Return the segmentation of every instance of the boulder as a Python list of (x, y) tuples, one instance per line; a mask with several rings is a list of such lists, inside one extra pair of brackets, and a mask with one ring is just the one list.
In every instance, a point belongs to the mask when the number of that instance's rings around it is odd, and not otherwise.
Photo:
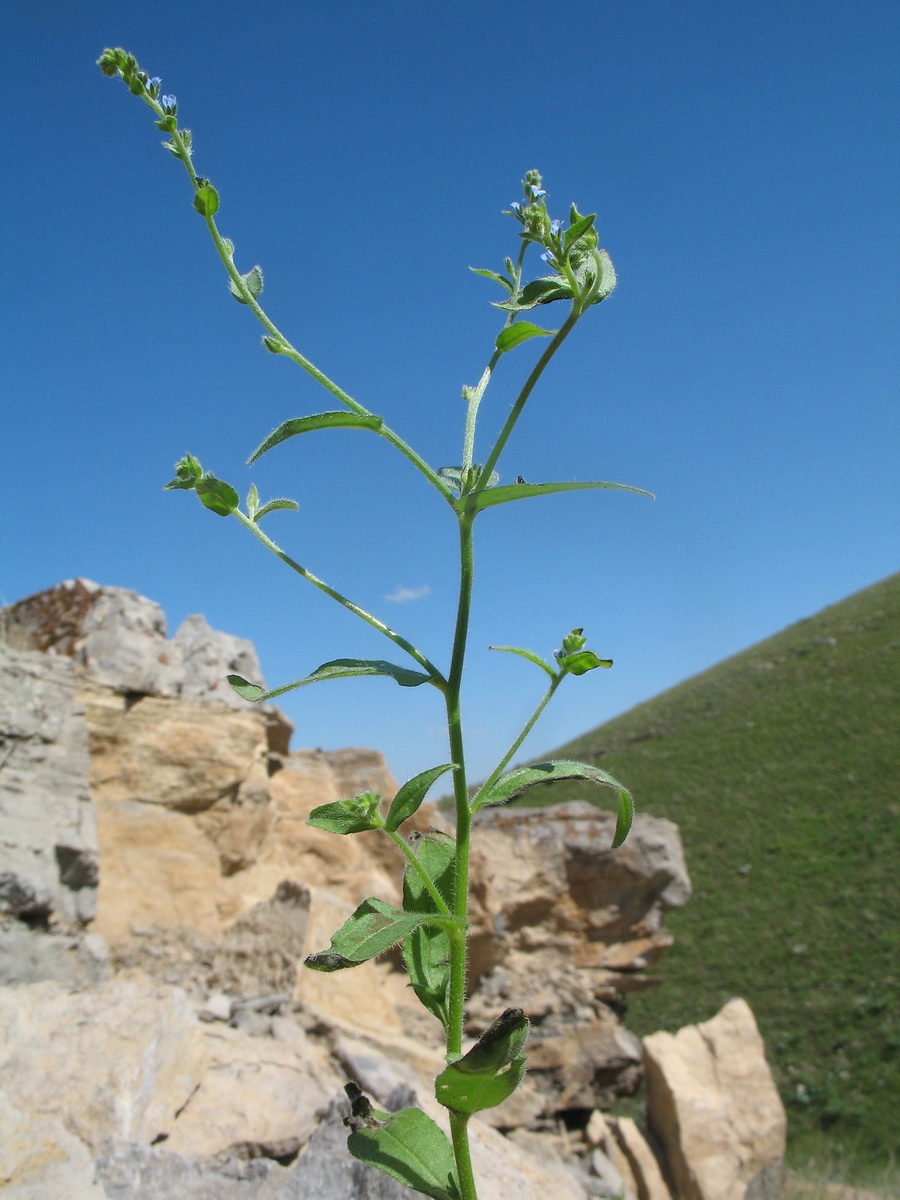
[(775, 1200), (780, 1190), (786, 1131), (785, 1112), (765, 1057), (765, 1050), (752, 1013), (746, 1002), (735, 998), (708, 1022), (683, 1028), (674, 1035), (661, 1031), (644, 1039), (648, 1125), (662, 1147), (674, 1183), (681, 1200)]
[(114, 979), (76, 994), (51, 981), (0, 990), (0, 1086), (25, 1113), (58, 1118), (68, 1131), (94, 1150), (111, 1134), (148, 1143), (171, 1132), (176, 1116), (202, 1079), (210, 1053), (184, 992)]
[(0, 642), (0, 911), (31, 922), (48, 920), (53, 916), (68, 922), (87, 922), (95, 913), (98, 876), (97, 839), (88, 786), (88, 739), (84, 708), (76, 696), (76, 676), (70, 661), (57, 655), (14, 649)]
[(197, 1087), (170, 1126), (165, 1148), (192, 1160), (226, 1160), (235, 1155), (243, 1159), (263, 1157), (274, 1159), (291, 1158), (308, 1142), (331, 1095), (345, 1082), (332, 1065), (326, 1049), (313, 1043), (297, 1024), (282, 1022), (279, 1037), (258, 1037), (220, 1023), (200, 1025), (209, 1063)]

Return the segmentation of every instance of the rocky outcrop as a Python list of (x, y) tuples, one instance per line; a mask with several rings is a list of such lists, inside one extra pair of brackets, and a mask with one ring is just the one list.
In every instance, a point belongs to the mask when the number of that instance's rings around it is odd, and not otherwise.
[(650, 1125), (661, 1144), (676, 1188), (681, 1200), (776, 1200), (780, 1189), (786, 1130), (785, 1112), (766, 1061), (764, 1047), (751, 1011), (745, 1001), (737, 999), (728, 1003), (716, 1017), (702, 1024), (684, 1028), (674, 1035), (661, 1032), (644, 1039), (647, 1080), (647, 1106)]
[(254, 648), (251, 642), (210, 629), (201, 615), (188, 616), (171, 641), (167, 637), (167, 622), (160, 605), (127, 589), (101, 586), (83, 578), (67, 581), (6, 607), (2, 611), (2, 640), (12, 648), (45, 652), (50, 650), (73, 659), (95, 683), (120, 692), (207, 700), (214, 699), (232, 708), (248, 707), (227, 684), (226, 676), (230, 671), (262, 684), (262, 677)]
[(54, 914), (67, 921), (89, 921), (95, 914), (98, 873), (94, 811), (88, 788), (88, 738), (84, 707), (76, 695), (77, 681), (72, 662), (57, 655), (15, 650), (0, 643), (0, 911), (32, 923), (45, 922)]
[[(442, 1066), (438, 1023), (415, 1002), (395, 955), (330, 975), (303, 969), (303, 957), (328, 945), (331, 934), (368, 895), (399, 904), (404, 860), (390, 840), (373, 833), (339, 838), (305, 824), (312, 807), (369, 789), (391, 799), (397, 787), (380, 753), (364, 750), (290, 750), (290, 724), (275, 709), (247, 705), (222, 684), (229, 670), (261, 680), (253, 647), (190, 617), (170, 640), (160, 607), (134, 593), (77, 580), (15, 604), (0, 616), (0, 669), (8, 672), (0, 694), (0, 1066), (0, 1189), (15, 1200), (149, 1200), (176, 1195), (188, 1200), (398, 1200), (407, 1190), (349, 1158), (345, 1145), (343, 1083), (352, 1079), (386, 1109), (415, 1101), (442, 1122), (445, 1115), (433, 1099), (433, 1078)], [(628, 993), (658, 981), (649, 971), (669, 942), (663, 916), (688, 899), (690, 888), (677, 831), (671, 823), (639, 815), (626, 846), (610, 852), (613, 817), (576, 803), (551, 810), (488, 811), (479, 816), (475, 838), (468, 1031), (475, 1036), (508, 1004), (525, 1004), (533, 1024), (527, 1081), (505, 1104), (471, 1121), (481, 1200), (573, 1200), (622, 1194), (629, 1200), (671, 1200), (655, 1149), (632, 1121), (604, 1119), (598, 1110), (639, 1086), (643, 1072), (641, 1043), (620, 1023)], [(723, 1108), (734, 1126), (750, 1120), (730, 1091), (758, 1078), (749, 1067), (717, 1068)], [(667, 1112), (669, 1075), (653, 1069), (646, 1058), (655, 1114)], [(404, 827), (406, 832), (442, 826), (442, 815), (425, 807)], [(763, 1161), (740, 1200), (767, 1200)], [(731, 1056), (730, 1019), (706, 1043)], [(691, 1126), (672, 1099), (680, 1146)], [(563, 1140), (554, 1134), (562, 1112), (575, 1127)], [(748, 1151), (736, 1178), (757, 1162)], [(702, 1200), (738, 1200), (706, 1191)]]
[(487, 810), (476, 820), (473, 857), (473, 926), (470, 974), (474, 993), (469, 1008), (469, 1032), (479, 1033), (509, 1004), (524, 1005), (532, 1023), (529, 1079), (545, 1097), (541, 1111), (608, 1107), (618, 1095), (634, 1093), (641, 1080), (642, 1045), (619, 1022), (623, 993), (658, 982), (644, 971), (671, 942), (662, 925), (664, 913), (687, 902), (690, 886), (677, 829), (671, 822), (639, 814), (626, 844), (613, 853), (610, 849), (615, 819), (585, 803), (575, 802), (547, 810)]

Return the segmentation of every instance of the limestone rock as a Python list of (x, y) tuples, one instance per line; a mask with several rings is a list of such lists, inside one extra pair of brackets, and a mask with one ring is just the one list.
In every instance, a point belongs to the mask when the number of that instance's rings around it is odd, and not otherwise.
[(627, 1159), (637, 1186), (638, 1200), (672, 1200), (672, 1195), (664, 1178), (658, 1161), (643, 1134), (633, 1119), (619, 1116), (614, 1123), (615, 1136)]
[(199, 1083), (209, 1054), (185, 994), (170, 988), (149, 988), (115, 979), (80, 993), (71, 993), (53, 981), (0, 990), (0, 1087), (15, 1097), (16, 1106), (26, 1112), (59, 1119), (69, 1131), (95, 1150), (109, 1134), (149, 1142), (171, 1131), (175, 1117)]
[(0, 645), (0, 911), (31, 920), (47, 919), (54, 914), (66, 921), (89, 921), (95, 912), (97, 882), (97, 840), (88, 788), (88, 741), (84, 709), (76, 697), (75, 673), (68, 659)]
[(181, 665), (182, 673), (178, 694), (184, 699), (214, 700), (234, 708), (243, 708), (247, 706), (227, 682), (227, 674), (237, 674), (261, 686), (265, 685), (253, 642), (211, 628), (201, 614), (193, 614), (185, 618), (172, 638), (171, 645)]
[(199, 1026), (209, 1055), (209, 1067), (175, 1121), (170, 1124), (166, 1148), (193, 1160), (227, 1157), (231, 1153), (244, 1158), (268, 1157), (277, 1158), (294, 1155), (311, 1137), (329, 1097), (344, 1084), (323, 1049), (312, 1044), (299, 1026), (294, 1026), (292, 1038), (257, 1037), (218, 1023)]
[(67, 1129), (58, 1117), (40, 1112), (24, 1111), (13, 1103), (5, 1092), (0, 1090), (0, 1190), (6, 1200), (108, 1200), (108, 1195), (95, 1177), (94, 1163), (88, 1147)]
[(220, 936), (228, 919), (219, 909), (221, 879), (251, 864), (266, 833), (270, 817), (267, 764), (268, 752), (265, 715), (158, 697), (144, 697), (133, 703), (113, 692), (94, 688), (84, 691), (91, 749), (90, 780), (104, 865), (98, 899), (97, 927), (111, 942), (123, 939), (132, 924), (186, 925)]
[(302, 884), (283, 880), (269, 901), (257, 905), (232, 925), (217, 949), (210, 981), (211, 985), (242, 996), (257, 996), (267, 993), (286, 993), (290, 997), (295, 990), (297, 973), (306, 952), (306, 938), (310, 907), (310, 891)]
[(0, 988), (53, 980), (79, 989), (102, 981), (110, 977), (110, 955), (104, 940), (97, 934), (56, 927), (31, 929), (24, 922), (0, 917)]
[(86, 579), (74, 579), (28, 597), (3, 610), (4, 638), (11, 647), (45, 652), (52, 649), (75, 660), (93, 682), (123, 693), (215, 700), (235, 709), (250, 707), (227, 684), (226, 675), (234, 672), (264, 685), (253, 643), (211, 629), (200, 614), (187, 617), (172, 640), (168, 640), (166, 619), (159, 605), (129, 589), (101, 586)]
[(644, 1040), (648, 1121), (665, 1154), (673, 1180), (682, 1200), (775, 1200), (780, 1187), (786, 1128), (785, 1112), (765, 1058), (764, 1047), (751, 1010), (744, 1000), (732, 1000), (711, 1021), (681, 1029), (676, 1035), (659, 1031)]
[(665, 820), (639, 815), (627, 842), (616, 851), (609, 850), (616, 818), (577, 801), (551, 809), (486, 810), (477, 817), (474, 845), (471, 963), (472, 995), (467, 1009), (469, 1033), (480, 1033), (507, 1005), (524, 1005), (532, 1024), (529, 1055), (530, 1077), (545, 1094), (547, 1113), (565, 1107), (606, 1107), (620, 1094), (633, 1094), (641, 1080), (640, 1042), (620, 1026), (614, 1011), (624, 991), (652, 982), (641, 972), (671, 941), (661, 926), (664, 912), (685, 903), (691, 891), (677, 827)]
[[(98, 1194), (105, 1200), (235, 1200), (277, 1200), (289, 1172), (272, 1160), (258, 1159), (249, 1161), (229, 1160), (219, 1165), (205, 1166), (174, 1153), (164, 1145), (153, 1147), (120, 1139), (109, 1139), (97, 1161), (97, 1176), (104, 1189)], [(46, 1192), (42, 1200), (56, 1200), (56, 1194)], [(68, 1192), (59, 1191), (59, 1200), (68, 1200)]]

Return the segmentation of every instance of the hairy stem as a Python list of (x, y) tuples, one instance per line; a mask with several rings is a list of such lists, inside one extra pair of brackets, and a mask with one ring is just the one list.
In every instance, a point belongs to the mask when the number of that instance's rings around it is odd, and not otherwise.
[(549, 362), (577, 322), (579, 316), (574, 307), (539, 359), (522, 388), (481, 471), (479, 488), (485, 487), (535, 385)]
[(259, 540), (300, 576), (389, 639), (411, 656), (431, 677), (431, 681), (444, 693), (447, 687), (447, 680), (431, 661), (410, 642), (379, 619), (316, 576), (287, 554), (239, 509), (232, 514)]
[(468, 1135), (468, 1116), (450, 1111), (450, 1117), (451, 1137), (456, 1161), (458, 1179), (462, 1200), (477, 1200), (477, 1194), (470, 1153)]
[(473, 812), (478, 810), (480, 799), (486, 795), (511, 760), (534, 726), (552, 697), (563, 678), (562, 673), (553, 679), (546, 692), (522, 730), (486, 781), (471, 800), (471, 808)]

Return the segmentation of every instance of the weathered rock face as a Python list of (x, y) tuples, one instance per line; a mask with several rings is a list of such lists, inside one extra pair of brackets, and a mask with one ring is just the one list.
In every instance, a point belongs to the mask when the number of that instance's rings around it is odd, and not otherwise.
[[(209, 629), (202, 617), (189, 618), (170, 640), (160, 608), (135, 594), (75, 580), (3, 611), (0, 702), (0, 880), (0, 1188), (14, 1200), (270, 1200), (399, 1200), (400, 1185), (348, 1158), (340, 1086), (350, 1078), (388, 1109), (413, 1097), (441, 1123), (446, 1115), (432, 1100), (434, 1075), (443, 1067), (438, 1022), (420, 1008), (392, 956), (331, 975), (301, 968), (306, 953), (327, 948), (331, 935), (368, 895), (399, 904), (404, 860), (393, 843), (375, 833), (339, 838), (305, 824), (311, 808), (369, 789), (391, 800), (397, 787), (381, 755), (365, 750), (289, 751), (290, 724), (274, 709), (247, 705), (222, 685), (229, 670), (261, 680), (252, 646)], [(638, 1087), (642, 1046), (619, 1022), (627, 992), (657, 981), (645, 971), (670, 942), (661, 922), (666, 911), (687, 901), (690, 889), (676, 828), (641, 815), (625, 847), (609, 852), (614, 817), (578, 804), (551, 810), (488, 811), (478, 818), (474, 851), (469, 1033), (477, 1034), (507, 1005), (524, 1005), (533, 1023), (527, 1082), (507, 1103), (472, 1120), (473, 1154), (483, 1200), (570, 1200), (622, 1194), (629, 1200), (671, 1200), (654, 1152), (632, 1121), (604, 1122), (596, 1108)], [(724, 1170), (717, 1117), (696, 1134), (668, 1074), (648, 1066), (660, 1113), (669, 1105), (683, 1129), (669, 1167), (680, 1151), (706, 1190), (683, 1194), (708, 1200), (769, 1200), (774, 1168), (744, 1094), (760, 1080), (741, 1060), (746, 1014), (726, 1011), (694, 1032), (709, 1053), (687, 1056), (702, 1090), (714, 1076), (723, 1126), (747, 1134)], [(594, 1113), (575, 1152), (554, 1150), (540, 1128), (555, 1125), (560, 1111)], [(407, 834), (443, 824), (427, 807), (403, 826)]]
[(3, 639), (12, 648), (55, 652), (73, 658), (97, 684), (125, 693), (217, 700), (232, 708), (249, 707), (227, 684), (226, 675), (233, 672), (263, 683), (256, 652), (249, 641), (211, 630), (201, 615), (188, 616), (171, 641), (167, 639), (167, 622), (159, 605), (125, 588), (103, 587), (88, 580), (78, 579), (64, 582), (3, 609)]
[(644, 1040), (647, 1081), (647, 1103), (649, 1124), (663, 1146), (674, 1182), (683, 1200), (776, 1200), (780, 1189), (786, 1130), (785, 1112), (766, 1061), (764, 1047), (749, 1006), (742, 1000), (732, 1000), (709, 1022), (684, 1028), (674, 1035), (659, 1031)]
[(607, 1107), (618, 1094), (635, 1092), (641, 1077), (641, 1042), (620, 1025), (615, 1013), (624, 992), (657, 982), (643, 972), (671, 942), (661, 927), (664, 912), (687, 902), (690, 887), (677, 828), (671, 822), (639, 814), (626, 844), (614, 853), (610, 849), (616, 819), (578, 801), (549, 810), (489, 810), (477, 819), (473, 856), (474, 892), (471, 973), (475, 994), (469, 1008), (470, 1032), (480, 1031), (509, 1004), (524, 1006), (532, 1022), (530, 1074), (552, 1109)]
[(45, 921), (55, 914), (68, 921), (89, 921), (95, 912), (98, 871), (94, 812), (88, 789), (88, 741), (84, 707), (77, 699), (75, 670), (68, 659), (31, 651), (16, 651), (0, 643), (0, 911), (26, 920)]

